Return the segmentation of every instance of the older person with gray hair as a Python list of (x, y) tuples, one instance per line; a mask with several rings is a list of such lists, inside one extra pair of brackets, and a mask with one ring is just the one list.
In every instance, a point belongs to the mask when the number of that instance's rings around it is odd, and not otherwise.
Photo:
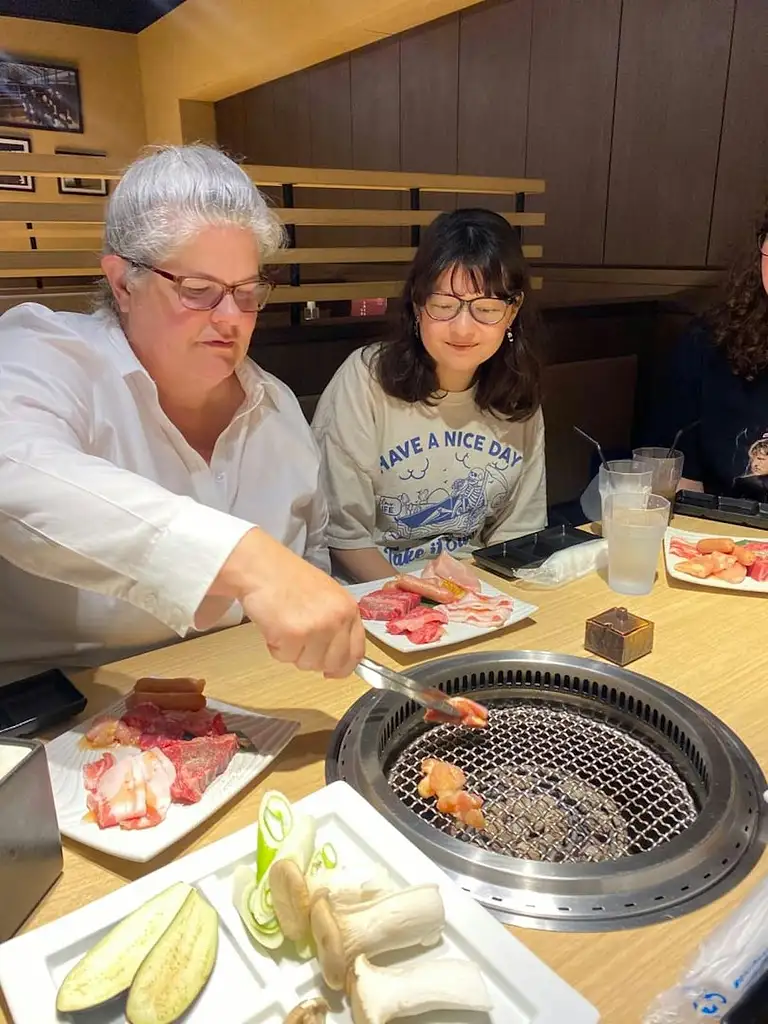
[(247, 358), (252, 331), (270, 292), (261, 268), (283, 241), (282, 225), (245, 172), (224, 154), (207, 146), (164, 147), (133, 162), (117, 185), (107, 207), (102, 266), (106, 285), (100, 309), (90, 315), (54, 311), (35, 303), (22, 303), (0, 317), (0, 671), (7, 680), (49, 666), (98, 664), (202, 631), (253, 620), (276, 659), (335, 677), (348, 674), (364, 652), (364, 635), (354, 599), (329, 576), (324, 534), (327, 510), (318, 486), (319, 457), (311, 432), (290, 389)]

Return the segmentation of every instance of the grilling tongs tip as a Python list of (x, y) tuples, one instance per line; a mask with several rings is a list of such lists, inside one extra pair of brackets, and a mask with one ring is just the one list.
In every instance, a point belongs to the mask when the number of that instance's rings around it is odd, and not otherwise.
[(425, 686), (405, 675), (381, 665), (366, 656), (358, 664), (356, 672), (363, 681), (374, 688), (389, 690), (407, 696), (428, 709), (438, 712), (447, 720), (458, 725), (463, 724), (463, 717), (460, 711), (452, 705), (442, 692), (437, 688)]

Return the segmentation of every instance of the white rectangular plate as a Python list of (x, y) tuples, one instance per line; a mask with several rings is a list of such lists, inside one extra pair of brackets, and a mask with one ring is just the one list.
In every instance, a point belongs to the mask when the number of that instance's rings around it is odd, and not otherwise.
[[(206, 706), (211, 710), (221, 712), (228, 729), (240, 732), (253, 742), (257, 752), (243, 750), (236, 754), (224, 772), (214, 780), (196, 804), (171, 804), (165, 820), (153, 827), (140, 830), (124, 830), (118, 827), (102, 829), (94, 822), (84, 820), (88, 810), (82, 772), (83, 765), (100, 757), (104, 751), (86, 747), (82, 740), (96, 717), (113, 714), (119, 717), (125, 710), (125, 703), (121, 701), (46, 744), (46, 751), (59, 825), (63, 835), (111, 855), (139, 862), (149, 861), (198, 826), (244, 788), (268, 766), (292, 738), (298, 728), (298, 722), (263, 716), (229, 704), (209, 699)], [(138, 752), (132, 747), (109, 747), (117, 759)]]
[[(735, 584), (722, 580), (710, 578), (699, 578), (677, 571), (675, 566), (686, 559), (670, 553), (670, 544), (673, 538), (677, 537), (689, 543), (695, 544), (704, 537), (721, 536), (714, 534), (687, 532), (671, 527), (666, 532), (664, 539), (664, 552), (666, 568), (670, 576), (682, 582), (731, 591), (743, 591), (755, 593), (768, 594), (768, 582), (754, 581), (749, 576), (740, 584)], [(758, 538), (748, 538), (726, 535), (735, 541), (743, 540), (753, 542), (759, 542)]]
[[(174, 862), (65, 917), (0, 945), (0, 982), (15, 1024), (62, 1024), (55, 1011), (56, 991), (69, 970), (112, 926), (138, 906), (179, 879), (196, 885), (219, 913), (219, 951), (213, 975), (198, 1001), (184, 1017), (185, 1024), (204, 1024), (223, 1019), (229, 1024), (281, 1024), (295, 1004), (318, 993), (326, 996), (333, 1010), (328, 1024), (351, 1024), (351, 1015), (340, 994), (323, 990), (317, 961), (300, 962), (286, 953), (269, 954), (254, 945), (231, 902), (233, 873), (239, 864), (255, 864), (255, 827), (251, 826)], [(298, 806), (318, 821), (317, 843), (332, 841), (344, 863), (381, 863), (399, 885), (438, 883), (446, 910), (446, 930), (439, 946), (419, 954), (410, 951), (388, 957), (387, 961), (457, 957), (474, 961), (482, 970), (493, 1006), (491, 1013), (432, 1012), (419, 1017), (419, 1024), (589, 1024), (599, 1021), (599, 1012), (457, 886), (346, 783), (338, 782), (303, 799)], [(120, 1024), (124, 1019), (121, 1006), (112, 1005), (87, 1014), (89, 1024)]]
[[(514, 604), (507, 619), (501, 626), (489, 627), (482, 627), (464, 623), (447, 622), (442, 637), (435, 641), (423, 644), (415, 644), (404, 634), (390, 634), (386, 628), (386, 622), (374, 620), (363, 620), (364, 627), (370, 634), (389, 646), (400, 651), (409, 653), (473, 641), (487, 634), (496, 632), (529, 617), (538, 610), (538, 606), (514, 598)], [(348, 589), (358, 600), (365, 595), (382, 588), (389, 578), (365, 583), (349, 585)], [(482, 581), (481, 586), (481, 593), (488, 596), (511, 596)]]

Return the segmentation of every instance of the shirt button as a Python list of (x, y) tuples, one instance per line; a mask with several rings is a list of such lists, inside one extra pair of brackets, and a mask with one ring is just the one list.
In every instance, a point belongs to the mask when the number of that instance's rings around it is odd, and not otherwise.
[(215, 474), (215, 478), (218, 482), (222, 482), (224, 479), (224, 473), (222, 472), (218, 472)]

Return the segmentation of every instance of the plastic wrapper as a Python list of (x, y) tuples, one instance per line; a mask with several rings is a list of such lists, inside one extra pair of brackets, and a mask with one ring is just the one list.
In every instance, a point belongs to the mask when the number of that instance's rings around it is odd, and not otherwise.
[(546, 559), (540, 566), (533, 568), (522, 568), (515, 570), (515, 578), (524, 582), (546, 587), (555, 587), (562, 586), (607, 566), (607, 540), (597, 537), (595, 540), (565, 548)]
[(702, 943), (695, 958), (677, 985), (657, 998), (644, 1019), (644, 1024), (700, 1024), (705, 1021), (718, 1022), (737, 1004), (751, 984), (768, 969), (768, 878), (753, 889), (748, 897)]

